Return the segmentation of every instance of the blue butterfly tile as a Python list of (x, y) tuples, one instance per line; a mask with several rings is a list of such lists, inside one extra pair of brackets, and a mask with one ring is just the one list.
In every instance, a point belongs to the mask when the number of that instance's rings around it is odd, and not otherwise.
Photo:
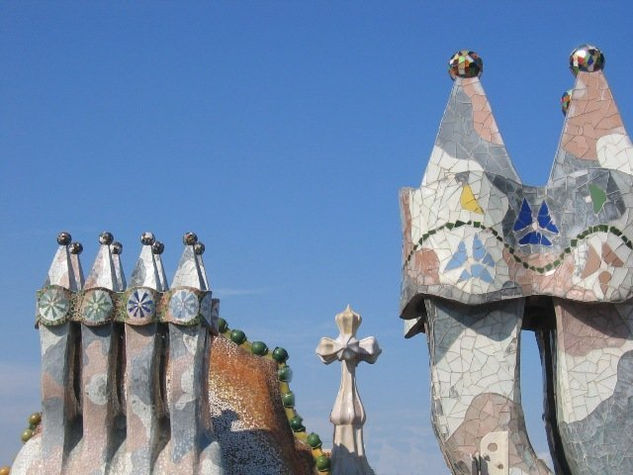
[(452, 270), (458, 268), (462, 266), (466, 263), (467, 259), (467, 254), (465, 245), (463, 241), (458, 245), (458, 249), (452, 257), (445, 268), (445, 270)]
[(553, 222), (550, 215), (548, 207), (545, 201), (543, 201), (539, 210), (538, 215), (538, 223), (541, 228), (545, 229), (557, 234), (560, 232)]
[(519, 231), (529, 226), (533, 223), (532, 212), (530, 207), (525, 198), (524, 198), (522, 202), (521, 209), (513, 228), (514, 231)]

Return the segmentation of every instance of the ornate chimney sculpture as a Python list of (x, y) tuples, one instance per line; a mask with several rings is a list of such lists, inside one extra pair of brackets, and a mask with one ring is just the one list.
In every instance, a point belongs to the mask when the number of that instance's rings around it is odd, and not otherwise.
[(43, 424), (40, 446), (41, 458), (46, 460), (46, 473), (55, 474), (61, 473), (67, 449), (70, 443), (70, 423), (80, 410), (78, 396), (73, 390), (73, 382), (76, 372), (72, 364), (75, 360), (75, 341), (79, 335), (76, 327), (71, 325), (67, 318), (71, 308), (71, 297), (74, 293), (82, 290), (84, 284), (79, 255), (82, 249), (81, 243), (71, 243), (71, 234), (62, 231), (57, 238), (59, 246), (49, 270), (48, 275), (38, 299), (39, 326), (41, 353), (41, 386), (42, 416), (48, 423)]
[(454, 474), (472, 474), (474, 459), (483, 473), (549, 473), (532, 449), (526, 434), (520, 397), (518, 353), (521, 327), (536, 330), (546, 378), (546, 421), (553, 459), (559, 473), (633, 474), (633, 439), (627, 436), (633, 431), (633, 388), (633, 307), (633, 149), (603, 73), (604, 57), (596, 47), (585, 44), (572, 52), (569, 64), (577, 80), (572, 92), (562, 98), (565, 123), (549, 180), (545, 187), (523, 186), (509, 158), (479, 78), (484, 67), (480, 57), (472, 51), (460, 51), (451, 58), (448, 69), (454, 84), (420, 188), (402, 188), (400, 195), (404, 237), (401, 306), (407, 338), (419, 332), (427, 332), (431, 362), (433, 423), (444, 457)]
[(204, 247), (198, 240), (194, 233), (186, 233), (183, 239), (185, 247), (172, 283), (172, 291), (165, 313), (169, 328), (169, 349), (168, 378), (171, 383), (167, 396), (168, 409), (171, 416), (171, 441), (170, 454), (163, 457), (161, 469), (164, 473), (184, 471), (188, 473), (198, 470), (202, 473), (220, 473), (222, 468), (220, 449), (213, 433), (208, 405), (208, 387), (207, 380), (209, 369), (208, 349), (210, 340), (207, 328), (213, 328), (217, 335), (217, 321), (213, 321), (214, 309), (219, 303), (212, 298), (204, 268), (201, 264)]
[(100, 248), (85, 285), (79, 261), (80, 243), (71, 243), (71, 234), (61, 233), (58, 238), (59, 247), (43, 288), (38, 296), (36, 321), (40, 332), (42, 354), (42, 431), (27, 441), (11, 468), (12, 475), (32, 473), (50, 474), (93, 473), (141, 474), (162, 473), (220, 474), (224, 472), (223, 457), (212, 427), (209, 406), (209, 368), (211, 334), (217, 335), (218, 300), (212, 298), (202, 260), (204, 247), (192, 232), (184, 235), (185, 249), (173, 280), (174, 290), (168, 290), (160, 256), (164, 248), (149, 232), (141, 236), (143, 247), (127, 289), (121, 261), (122, 246), (114, 241), (111, 233), (105, 232), (100, 235)]
[(116, 361), (119, 350), (119, 334), (113, 323), (112, 314), (115, 306), (111, 296), (113, 292), (120, 292), (124, 290), (125, 281), (117, 258), (121, 251), (120, 245), (115, 247), (112, 234), (104, 231), (99, 239), (101, 245), (91, 271), (84, 286), (86, 292), (80, 302), (82, 363), (81, 369), (83, 441), (78, 470), (82, 467), (97, 467), (98, 471), (105, 473), (109, 458), (114, 446), (115, 432), (115, 422), (120, 413), (120, 409), (110, 395), (117, 391)]
[(99, 473), (120, 475), (189, 473), (198, 475), (264, 473), (330, 474), (331, 462), (316, 433), (308, 433), (295, 406), (295, 399), (289, 385), (292, 373), (287, 363), (289, 355), (281, 346), (270, 351), (264, 342), (247, 340), (245, 333), (220, 318), (219, 299), (213, 298), (203, 259), (205, 247), (191, 231), (183, 236), (185, 247), (169, 290), (161, 258), (165, 246), (149, 232), (141, 234), (141, 251), (131, 273), (128, 287), (121, 259), (123, 247), (107, 231), (101, 234), (98, 254), (85, 284), (79, 258), (83, 247), (64, 232), (58, 235), (58, 248), (44, 285), (37, 295), (36, 323), (41, 339), (42, 371), (42, 411), (28, 417), (29, 428), (22, 433), (23, 446), (11, 466), (0, 466), (0, 475)]
[(356, 333), (362, 321), (361, 315), (353, 312), (349, 305), (344, 311), (336, 315), (335, 320), (340, 332), (339, 336), (335, 340), (324, 336), (317, 347), (316, 352), (323, 363), (329, 364), (337, 360), (341, 362), (341, 381), (339, 391), (329, 418), (334, 425), (334, 433), (332, 453), (332, 474), (337, 475), (369, 475), (374, 473), (368, 463), (365, 453), (363, 437), (363, 428), (366, 418), (363, 406), (356, 387), (355, 369), (359, 362), (364, 361), (374, 364), (381, 352), (377, 340), (373, 337), (368, 337), (361, 340), (356, 339)]
[(153, 463), (157, 455), (156, 450), (159, 433), (160, 420), (168, 414), (163, 401), (156, 389), (160, 387), (159, 370), (162, 336), (158, 329), (158, 323), (154, 317), (156, 313), (156, 293), (168, 291), (166, 280), (161, 280), (157, 263), (161, 263), (160, 254), (152, 251), (154, 245), (162, 246), (151, 233), (146, 232), (141, 235), (142, 250), (130, 277), (130, 286), (127, 292), (129, 296), (126, 303), (126, 311), (130, 317), (129, 324), (124, 327), (126, 348), (125, 355), (126, 361), (125, 372), (128, 383), (125, 398), (128, 432), (136, 437), (126, 441), (126, 454), (134, 473), (151, 473)]

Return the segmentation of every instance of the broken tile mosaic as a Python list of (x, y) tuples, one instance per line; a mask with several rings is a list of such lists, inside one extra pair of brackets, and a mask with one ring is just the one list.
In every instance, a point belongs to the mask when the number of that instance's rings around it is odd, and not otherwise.
[[(449, 71), (454, 82), (436, 140), (419, 188), (402, 188), (400, 195), (403, 230), (403, 255), (401, 311), (407, 338), (421, 331), (428, 331), (432, 378), (432, 418), (445, 458), (453, 473), (468, 474), (487, 460), (498, 460), (499, 473), (549, 473), (549, 469), (536, 456), (525, 433), (517, 376), (518, 358), (516, 352), (527, 298), (545, 299), (552, 308), (552, 321), (546, 324), (543, 313), (532, 318), (531, 327), (544, 329), (556, 325), (555, 333), (540, 333), (541, 351), (548, 345), (554, 356), (542, 359), (552, 373), (547, 391), (552, 399), (545, 413), (561, 415), (548, 419), (549, 431), (560, 439), (563, 448), (552, 454), (557, 464), (565, 464), (572, 473), (633, 473), (633, 441), (618, 435), (614, 427), (629, 428), (633, 419), (633, 407), (628, 403), (633, 372), (633, 339), (630, 331), (633, 295), (633, 177), (633, 148), (604, 75), (604, 55), (594, 46), (584, 44), (573, 51), (568, 61), (575, 77), (575, 85), (560, 100), (565, 117), (562, 134), (549, 179), (543, 188), (523, 185), (506, 150), (480, 80), (482, 60), (476, 53), (464, 49), (449, 60)], [(485, 451), (490, 440), (505, 448), (493, 455)]]

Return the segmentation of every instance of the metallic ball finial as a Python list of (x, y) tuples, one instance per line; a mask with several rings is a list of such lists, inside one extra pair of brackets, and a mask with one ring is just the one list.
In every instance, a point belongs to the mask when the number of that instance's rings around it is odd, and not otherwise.
[(159, 241), (155, 241), (152, 245), (152, 253), (157, 255), (161, 255), (163, 253), (164, 249), (164, 245), (163, 243)]
[(117, 241), (116, 241), (112, 243), (112, 253), (118, 255), (122, 254), (123, 247), (121, 243)]
[(79, 242), (72, 242), (70, 245), (70, 250), (71, 254), (78, 255), (82, 253), (83, 249), (83, 247), (81, 243)]
[(195, 254), (200, 255), (204, 254), (205, 250), (205, 245), (201, 242), (197, 242), (194, 246), (194, 250)]
[(186, 232), (183, 236), (183, 243), (186, 245), (194, 245), (198, 240), (198, 239), (197, 235), (193, 232)]
[(65, 231), (61, 231), (57, 236), (57, 243), (60, 245), (66, 246), (71, 243), (72, 239), (71, 234)]
[(149, 232), (145, 232), (141, 234), (140, 240), (143, 245), (150, 245), (154, 244), (155, 240), (155, 237), (153, 233)]
[(100, 244), (104, 245), (108, 245), (112, 244), (114, 238), (113, 237), (112, 233), (105, 231), (100, 234), (99, 239)]
[(569, 89), (564, 93), (563, 94), (560, 101), (561, 103), (561, 108), (564, 116), (565, 115), (566, 115), (571, 101), (573, 89)]
[(466, 78), (480, 77), (483, 71), (483, 62), (481, 57), (476, 52), (468, 50), (461, 50), (457, 52), (450, 58), (448, 71), (450, 76), (454, 81), (457, 77)]
[(582, 44), (571, 52), (569, 60), (570, 68), (575, 77), (580, 71), (587, 72), (592, 72), (601, 70), (604, 68), (605, 60), (603, 53), (595, 46), (588, 44)]

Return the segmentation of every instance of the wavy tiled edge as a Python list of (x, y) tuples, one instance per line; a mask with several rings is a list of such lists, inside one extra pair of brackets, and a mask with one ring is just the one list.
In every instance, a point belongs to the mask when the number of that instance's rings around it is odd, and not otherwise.
[(538, 266), (531, 265), (524, 259), (515, 253), (515, 248), (504, 240), (503, 236), (496, 229), (484, 225), (479, 221), (458, 221), (446, 223), (425, 233), (421, 237), (408, 254), (402, 267), (405, 268), (413, 256), (421, 247), (424, 242), (432, 235), (445, 228), (450, 230), (462, 226), (470, 226), (489, 232), (494, 235), (498, 242), (502, 242), (504, 246), (513, 257), (515, 261), (519, 263), (525, 268), (541, 274), (548, 272), (560, 266), (566, 254), (570, 254), (572, 249), (576, 247), (579, 241), (594, 233), (601, 232), (611, 233), (620, 238), (629, 249), (633, 249), (633, 242), (616, 227), (604, 224), (600, 224), (589, 227), (570, 240), (569, 244), (552, 262), (542, 266)]

